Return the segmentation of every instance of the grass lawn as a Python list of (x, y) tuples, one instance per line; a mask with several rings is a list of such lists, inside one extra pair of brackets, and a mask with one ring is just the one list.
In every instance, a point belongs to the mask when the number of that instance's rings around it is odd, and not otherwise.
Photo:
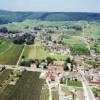
[(67, 85), (70, 86), (78, 87), (82, 87), (82, 82), (80, 81), (71, 80), (67, 80)]
[(22, 51), (23, 47), (22, 45), (16, 45), (9, 41), (5, 41), (1, 43), (3, 44), (0, 45), (0, 64), (16, 65), (14, 64), (16, 64), (20, 55)]

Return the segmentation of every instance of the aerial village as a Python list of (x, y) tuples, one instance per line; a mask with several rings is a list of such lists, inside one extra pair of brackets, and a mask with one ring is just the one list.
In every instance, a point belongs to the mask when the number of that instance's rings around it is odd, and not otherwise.
[[(77, 54), (78, 55), (73, 55), (71, 50), (70, 47), (67, 46), (66, 48), (64, 45), (62, 37), (61, 39), (62, 32), (59, 39), (56, 36), (52, 37), (54, 33), (55, 33), (60, 30), (58, 26), (48, 26), (46, 27), (42, 25), (38, 25), (40, 26), (32, 27), (26, 27), (27, 30), (24, 32), (17, 32), (16, 34), (12, 34), (12, 32), (5, 32), (5, 34), (2, 32), (0, 32), (0, 36), (2, 37), (9, 38), (13, 38), (17, 36), (22, 36), (27, 33), (29, 33), (34, 36), (35, 36), (35, 42), (39, 41), (43, 46), (49, 49), (50, 49), (49, 54), (50, 56), (61, 55), (66, 57), (66, 59), (65, 60), (59, 59), (60, 60), (52, 59), (49, 57), (40, 61), (38, 59), (34, 60), (31, 61), (30, 67), (26, 67), (26, 66), (22, 64), (23, 65), (17, 64), (19, 65), (0, 65), (0, 75), (5, 69), (9, 69), (23, 71), (33, 71), (40, 72), (40, 79), (45, 79), (45, 85), (48, 87), (49, 91), (49, 97), (48, 95), (49, 100), (90, 100), (100, 100), (100, 63), (96, 64), (95, 63), (93, 64), (86, 63), (87, 61), (89, 62), (90, 61), (99, 62), (100, 60), (100, 54), (95, 52), (95, 50), (90, 50), (90, 54), (91, 53), (89, 56)], [(52, 92), (54, 91), (58, 91), (58, 95), (59, 99), (52, 99), (53, 97)], [(94, 42), (97, 41), (93, 38), (86, 37), (86, 40), (89, 45), (92, 42), (90, 41)], [(19, 59), (19, 60), (23, 62), (25, 59), (23, 53)], [(61, 26), (65, 29), (69, 27), (66, 26)], [(0, 88), (2, 88), (2, 86), (0, 83)]]

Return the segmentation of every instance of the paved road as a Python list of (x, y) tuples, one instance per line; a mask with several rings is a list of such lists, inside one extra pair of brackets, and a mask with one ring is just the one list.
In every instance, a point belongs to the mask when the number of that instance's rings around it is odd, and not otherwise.
[(21, 70), (34, 71), (38, 72), (42, 72), (43, 70), (38, 68), (34, 69), (33, 67), (26, 67), (14, 65), (0, 65), (0, 67), (1, 67), (5, 66), (7, 70), (8, 69), (12, 69)]
[[(85, 77), (84, 78), (84, 74), (80, 72), (82, 76), (83, 80), (83, 86), (85, 93), (85, 97), (86, 95), (87, 100), (95, 100), (95, 98), (92, 91), (91, 90), (87, 81)], [(84, 40), (84, 41), (86, 44), (88, 49), (89, 49), (91, 57), (92, 56), (94, 56), (94, 55), (91, 50), (90, 45), (87, 41), (87, 39), (83, 36), (85, 36), (84, 33), (85, 32), (83, 28), (83, 33), (82, 33)]]
[(90, 88), (88, 83), (83, 74), (84, 73), (81, 73), (83, 81), (82, 79), (82, 81), (84, 90), (85, 96), (85, 100), (95, 100), (95, 98), (91, 89)]

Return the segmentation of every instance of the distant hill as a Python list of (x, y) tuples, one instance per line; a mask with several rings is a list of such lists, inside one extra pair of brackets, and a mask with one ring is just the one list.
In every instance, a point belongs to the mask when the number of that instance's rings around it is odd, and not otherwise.
[(84, 20), (93, 21), (93, 20), (97, 21), (99, 20), (100, 22), (100, 13), (85, 13), (75, 12), (77, 13), (73, 12), (14, 12), (10, 11), (0, 10), (0, 24), (4, 24), (14, 22), (18, 22), (28, 19), (44, 20), (51, 21), (68, 21), (72, 20), (70, 21)]

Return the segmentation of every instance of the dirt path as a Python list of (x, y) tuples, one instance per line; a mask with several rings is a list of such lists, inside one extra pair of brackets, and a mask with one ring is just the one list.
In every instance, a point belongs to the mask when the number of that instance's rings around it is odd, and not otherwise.
[(17, 62), (16, 66), (18, 66), (23, 55), (26, 45), (27, 44), (25, 44), (23, 49)]
[(87, 45), (88, 50), (89, 50), (91, 55), (93, 55), (92, 51), (91, 50), (90, 44), (88, 43), (86, 38), (85, 37), (85, 33), (84, 28), (82, 34), (82, 35), (84, 43)]
[(48, 81), (49, 80), (46, 80), (47, 86), (48, 84), (49, 94), (49, 100), (52, 100), (52, 94), (51, 87)]

